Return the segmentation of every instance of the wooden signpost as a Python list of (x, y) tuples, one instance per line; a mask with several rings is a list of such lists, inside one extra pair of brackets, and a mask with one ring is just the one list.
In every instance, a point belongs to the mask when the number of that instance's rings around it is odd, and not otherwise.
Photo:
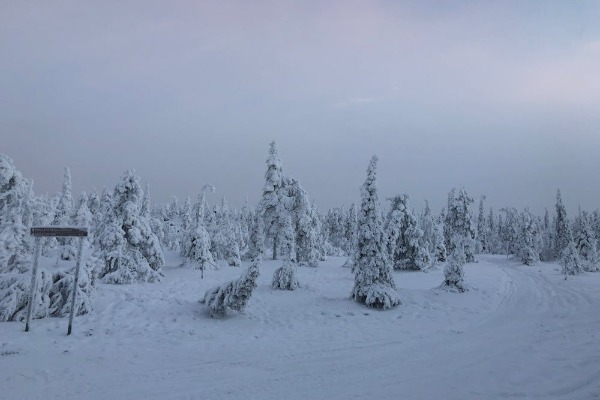
[(79, 244), (76, 262), (76, 267), (72, 294), (70, 315), (67, 335), (70, 335), (72, 331), (72, 326), (75, 310), (75, 302), (76, 296), (83, 249), (83, 239), (88, 236), (88, 228), (77, 227), (39, 226), (41, 227), (31, 227), (30, 234), (35, 237), (35, 251), (30, 290), (26, 321), (25, 331), (28, 332), (31, 315), (32, 315), (38, 266), (41, 249), (41, 237), (79, 237)]

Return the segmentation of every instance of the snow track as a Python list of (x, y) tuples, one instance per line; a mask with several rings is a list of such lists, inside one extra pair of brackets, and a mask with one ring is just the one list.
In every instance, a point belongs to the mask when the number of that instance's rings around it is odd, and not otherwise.
[(78, 318), (74, 337), (64, 337), (65, 321), (54, 319), (35, 321), (33, 331), (25, 335), (20, 324), (0, 324), (0, 399), (258, 399), (429, 399), (591, 399), (600, 397), (600, 274), (588, 274), (564, 280), (553, 263), (526, 267), (496, 256), (480, 256), (480, 262), (466, 266), (466, 280), (474, 287), (467, 293), (457, 294), (431, 289), (441, 282), (441, 270), (424, 273), (397, 273), (395, 277), (403, 304), (394, 310), (382, 312), (367, 309), (347, 299), (353, 281), (349, 270), (339, 267), (344, 261), (336, 258), (315, 269), (299, 268), (299, 279), (305, 286), (294, 292), (270, 291), (269, 282), (277, 262), (266, 262), (261, 268), (260, 284), (244, 315), (233, 313), (225, 320), (209, 320), (197, 302), (206, 288), (239, 275), (240, 269), (230, 268), (209, 272), (206, 281), (197, 280), (198, 272), (167, 268), (165, 282), (159, 285), (101, 286), (93, 315)]

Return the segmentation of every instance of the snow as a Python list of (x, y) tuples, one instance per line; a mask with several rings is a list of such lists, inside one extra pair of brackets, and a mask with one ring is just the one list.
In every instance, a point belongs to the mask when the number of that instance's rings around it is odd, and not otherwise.
[(330, 258), (317, 268), (296, 268), (302, 287), (292, 292), (270, 290), (274, 270), (281, 266), (281, 261), (262, 261), (259, 282), (244, 313), (229, 312), (223, 320), (212, 320), (199, 300), (207, 289), (239, 277), (240, 269), (224, 266), (200, 279), (201, 271), (178, 267), (182, 259), (175, 252), (167, 253), (162, 283), (123, 285), (98, 284), (92, 313), (75, 318), (72, 336), (66, 336), (67, 318), (33, 320), (30, 333), (23, 332), (24, 323), (8, 322), (0, 324), (0, 399), (259, 399), (477, 399), (534, 398), (545, 399), (588, 399), (600, 396), (600, 274), (586, 273), (564, 279), (559, 264), (543, 263), (528, 267), (500, 256), (478, 256), (479, 262), (463, 266), (470, 291), (459, 294), (437, 289), (443, 280), (443, 268), (425, 272), (394, 271), (394, 276), (403, 304), (389, 311), (373, 310), (349, 299), (354, 279), (349, 269), (342, 267), (346, 258)]

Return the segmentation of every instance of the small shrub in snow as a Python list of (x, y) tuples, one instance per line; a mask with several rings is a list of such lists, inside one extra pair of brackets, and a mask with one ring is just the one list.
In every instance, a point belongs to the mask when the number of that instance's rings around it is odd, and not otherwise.
[[(14, 272), (16, 273), (6, 273), (0, 274), (0, 322), (7, 321), (24, 321), (26, 317), (29, 292), (31, 280), (31, 274)], [(52, 279), (50, 274), (44, 270), (38, 270), (38, 273), (36, 285), (37, 289), (34, 294), (34, 298), (32, 318), (43, 318), (47, 316), (50, 303), (50, 289), (52, 285)]]
[(221, 318), (225, 316), (227, 307), (237, 311), (243, 311), (254, 290), (257, 286), (256, 281), (259, 275), (258, 261), (254, 261), (251, 265), (242, 275), (239, 279), (227, 283), (223, 285), (211, 289), (206, 292), (204, 297), (201, 301), (202, 304), (205, 304), (212, 318)]
[[(50, 296), (49, 315), (53, 317), (61, 317), (69, 315), (71, 310), (71, 300), (73, 293), (73, 282), (75, 273), (75, 269), (68, 271), (62, 271), (54, 274), (52, 278), (53, 282), (50, 292)], [(93, 308), (92, 299), (94, 290), (95, 270), (97, 267), (101, 267), (101, 263), (97, 258), (90, 256), (84, 261), (79, 274), (77, 292), (75, 300), (75, 315), (79, 316), (91, 312)]]
[(273, 277), (272, 285), (272, 289), (279, 290), (295, 290), (300, 286), (298, 281), (295, 275), (296, 269), (296, 264), (292, 261), (286, 261), (283, 266), (275, 270)]

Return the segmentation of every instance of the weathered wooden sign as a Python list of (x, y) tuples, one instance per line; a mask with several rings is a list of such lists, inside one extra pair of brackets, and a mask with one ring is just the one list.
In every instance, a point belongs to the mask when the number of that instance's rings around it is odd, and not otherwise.
[(49, 226), (45, 227), (32, 227), (30, 230), (30, 234), (35, 237), (87, 237), (88, 233), (87, 228), (77, 227), (62, 227)]
[(37, 271), (41, 249), (40, 239), (43, 237), (79, 237), (79, 242), (73, 287), (73, 294), (71, 297), (71, 310), (69, 318), (68, 332), (67, 335), (70, 335), (72, 331), (73, 318), (75, 313), (75, 302), (76, 296), (83, 249), (83, 239), (88, 236), (88, 229), (84, 227), (69, 227), (47, 226), (39, 226), (30, 228), (30, 234), (36, 238), (35, 242), (34, 264), (33, 264), (29, 298), (26, 320), (25, 332), (29, 331), (29, 326), (33, 308), (33, 302), (36, 286)]

